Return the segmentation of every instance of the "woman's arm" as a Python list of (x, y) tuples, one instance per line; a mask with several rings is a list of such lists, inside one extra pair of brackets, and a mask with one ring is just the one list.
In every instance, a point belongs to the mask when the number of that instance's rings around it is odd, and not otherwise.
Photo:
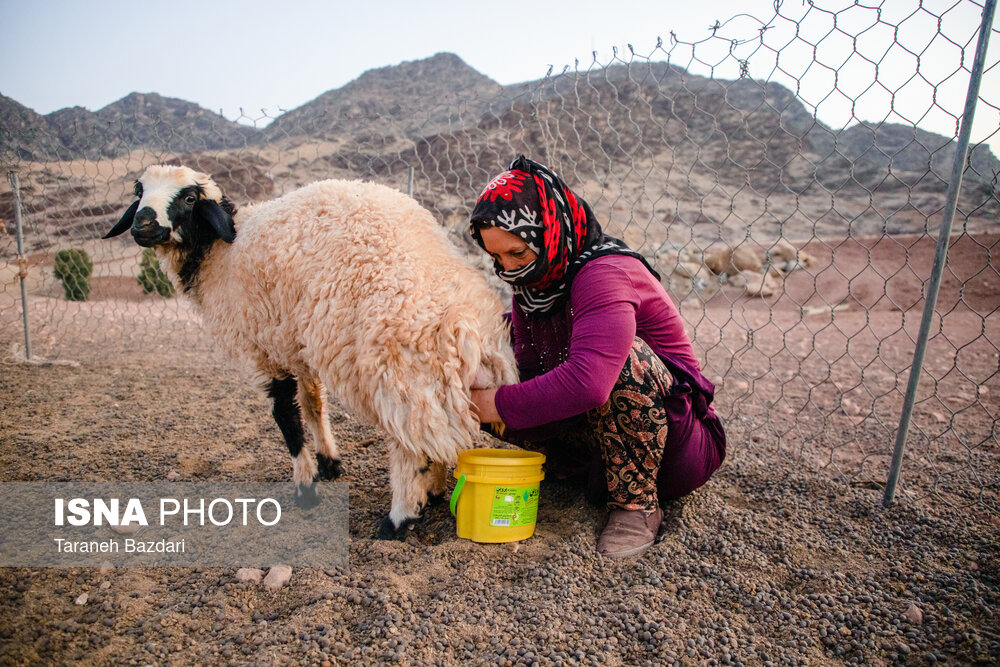
[(574, 281), (571, 294), (573, 326), (567, 360), (551, 371), (519, 384), (502, 387), (492, 397), (497, 413), (509, 428), (525, 429), (579, 415), (606, 402), (626, 360), (636, 333), (636, 311), (639, 305), (639, 297), (627, 273), (619, 267), (593, 262), (583, 269)]

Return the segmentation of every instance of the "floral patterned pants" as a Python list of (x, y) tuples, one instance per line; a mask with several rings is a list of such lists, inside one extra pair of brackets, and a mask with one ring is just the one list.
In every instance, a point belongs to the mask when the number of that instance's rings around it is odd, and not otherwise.
[(653, 511), (658, 503), (657, 482), (668, 434), (668, 412), (665, 408), (674, 380), (661, 360), (644, 341), (636, 338), (608, 401), (603, 405), (567, 422), (561, 436), (533, 442), (505, 438), (517, 446), (546, 453), (546, 478), (551, 479), (579, 479), (584, 482), (588, 499), (595, 504), (607, 504), (608, 508)]
[(644, 341), (636, 338), (609, 400), (603, 405), (587, 413), (587, 418), (602, 455), (608, 494), (608, 508), (653, 511), (658, 507), (657, 480), (668, 436), (668, 414), (663, 403), (669, 395), (673, 379), (663, 362)]
[(701, 395), (695, 395), (690, 384), (673, 376), (661, 358), (641, 340), (636, 338), (608, 401), (603, 405), (575, 418), (559, 423), (560, 436), (526, 440), (511, 432), (503, 436), (507, 441), (524, 448), (546, 453), (546, 479), (584, 482), (588, 501), (617, 509), (653, 511), (659, 504), (682, 497), (706, 483), (726, 457), (726, 436), (722, 425)]

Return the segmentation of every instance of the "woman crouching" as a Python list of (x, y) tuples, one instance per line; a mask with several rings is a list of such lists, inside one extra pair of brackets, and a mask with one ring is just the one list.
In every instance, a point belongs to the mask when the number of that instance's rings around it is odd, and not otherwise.
[(596, 547), (601, 554), (618, 558), (640, 553), (654, 544), (663, 516), (661, 503), (686, 495), (706, 482), (725, 458), (726, 441), (723, 428), (713, 409), (714, 386), (702, 374), (679, 313), (647, 261), (619, 240), (604, 234), (588, 204), (573, 193), (551, 170), (521, 155), (484, 188), (471, 217), (471, 233), (478, 244), (493, 258), (495, 272), (513, 288), (512, 337), (521, 383), (472, 391), (480, 422), (505, 424), (504, 438), (531, 449), (534, 441), (549, 454), (550, 468), (589, 470), (590, 497), (605, 500), (610, 513)]

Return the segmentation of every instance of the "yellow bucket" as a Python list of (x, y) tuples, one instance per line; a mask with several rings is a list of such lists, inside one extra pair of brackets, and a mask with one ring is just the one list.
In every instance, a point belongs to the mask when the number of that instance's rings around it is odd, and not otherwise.
[(537, 515), (540, 481), (545, 477), (541, 469), (546, 457), (539, 453), (520, 450), (494, 449), (473, 449), (460, 452), (454, 477), (458, 480), (451, 497), (451, 510), (456, 519), (458, 537), (482, 543), (497, 543), (517, 541), (531, 537), (534, 531)]

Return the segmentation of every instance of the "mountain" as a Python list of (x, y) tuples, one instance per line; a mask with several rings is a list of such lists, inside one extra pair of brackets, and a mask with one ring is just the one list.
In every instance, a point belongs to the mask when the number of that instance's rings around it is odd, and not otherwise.
[[(541, 81), (523, 84), (506, 90), (541, 101), (582, 97), (589, 98), (576, 112), (568, 105), (560, 111), (590, 117), (596, 115), (634, 114), (629, 105), (640, 109), (636, 117), (643, 117), (642, 109), (655, 107), (656, 125), (675, 121), (679, 124), (666, 142), (675, 150), (687, 143), (697, 144), (703, 158), (723, 146), (728, 159), (713, 163), (718, 170), (733, 166), (742, 170), (751, 165), (756, 169), (782, 166), (786, 174), (797, 155), (825, 168), (821, 179), (834, 186), (845, 181), (834, 174), (852, 170), (870, 175), (887, 172), (925, 174), (929, 169), (939, 176), (950, 176), (955, 147), (954, 139), (911, 126), (892, 123), (871, 124), (863, 121), (843, 130), (833, 130), (814, 117), (792, 91), (780, 84), (747, 78), (731, 81), (697, 76), (675, 65), (653, 62), (614, 65), (590, 71), (566, 73)], [(986, 145), (973, 148), (967, 177), (987, 185), (995, 180), (1000, 163)], [(647, 126), (642, 134), (656, 136), (654, 129)]]
[(345, 141), (380, 152), (400, 140), (449, 130), (478, 120), (492, 100), (503, 94), (503, 87), (472, 68), (454, 54), (441, 53), (426, 59), (370, 70), (341, 88), (330, 90), (310, 102), (285, 113), (261, 131), (228, 120), (193, 103), (152, 93), (134, 93), (93, 113), (81, 107), (70, 107), (42, 116), (11, 99), (0, 96), (0, 150), (16, 151), (22, 158), (55, 159), (98, 158), (119, 156), (140, 147), (163, 152), (186, 152), (235, 148), (251, 143), (260, 144), (291, 137)]
[[(633, 248), (656, 253), (664, 243), (685, 245), (694, 235), (700, 238), (807, 238), (818, 233), (836, 237), (924, 230), (943, 204), (955, 148), (953, 139), (902, 125), (856, 126), (837, 132), (813, 117), (799, 99), (784, 86), (748, 79), (732, 81), (705, 79), (672, 67), (617, 68), (563, 74), (505, 89), (509, 101), (465, 127), (418, 138), (412, 148), (352, 162), (347, 155), (353, 148), (316, 157), (310, 175), (342, 170), (373, 174), (383, 180), (398, 183), (408, 167), (426, 179), (416, 196), (443, 220), (456, 224), (467, 216), (471, 192), (520, 151), (551, 165), (584, 194), (611, 233), (624, 234)], [(986, 217), (999, 213), (995, 181), (1000, 162), (986, 149), (972, 154), (973, 170), (966, 173), (960, 207)]]
[[(907, 125), (888, 123), (875, 126), (861, 122), (836, 135), (837, 150), (846, 162), (862, 163), (869, 173), (881, 179), (887, 171), (908, 173), (918, 177), (929, 170), (943, 179), (949, 179), (954, 159), (955, 142), (950, 138)], [(973, 169), (965, 173), (965, 178), (989, 184), (1000, 171), (1000, 163), (987, 146), (980, 145), (973, 148), (967, 162)]]
[[(645, 62), (566, 72), (511, 86), (501, 86), (449, 53), (372, 70), (352, 81), (278, 117), (262, 131), (242, 126), (189, 102), (136, 92), (94, 113), (76, 106), (41, 116), (13, 100), (0, 96), (0, 151), (38, 161), (112, 157), (142, 147), (160, 159), (218, 163), (238, 181), (246, 200), (256, 200), (321, 177), (375, 178), (404, 190), (412, 184), (417, 197), (449, 224), (466, 216), (470, 192), (520, 151), (548, 163), (581, 188), (612, 231), (653, 230), (633, 242), (655, 248), (666, 242), (687, 242), (676, 234), (748, 236), (801, 238), (822, 232), (838, 235), (925, 229), (944, 203), (956, 141), (907, 125), (860, 123), (838, 131), (823, 124), (787, 87), (746, 77), (732, 81), (702, 77), (667, 63)], [(961, 209), (985, 218), (1000, 213), (996, 192), (1000, 161), (983, 145), (972, 153), (962, 192)], [(77, 208), (102, 209), (102, 201), (80, 202), (64, 214), (72, 218)]]
[[(151, 93), (134, 93), (95, 112), (73, 106), (43, 116), (0, 94), (0, 151), (14, 151), (23, 159), (56, 160), (115, 157), (140, 147), (159, 152), (186, 153), (221, 150), (296, 138), (297, 143), (326, 139), (341, 148), (327, 159), (334, 166), (349, 170), (369, 165), (376, 155), (389, 164), (418, 140), (495, 124), (516, 108), (529, 115), (507, 130), (517, 136), (536, 133), (539, 118), (551, 124), (558, 115), (579, 134), (578, 147), (584, 155), (615, 154), (634, 147), (630, 136), (641, 136), (644, 143), (657, 142), (663, 150), (695, 157), (696, 168), (709, 168), (724, 177), (762, 179), (782, 177), (801, 188), (818, 179), (827, 188), (871, 186), (891, 167), (896, 176), (932, 171), (946, 180), (955, 147), (952, 139), (905, 125), (861, 123), (837, 132), (825, 126), (785, 87), (748, 78), (730, 81), (701, 77), (669, 63), (641, 62), (559, 74), (539, 80), (504, 87), (473, 69), (453, 53), (440, 53), (428, 58), (366, 71), (360, 77), (276, 118), (262, 131), (241, 125), (192, 103)], [(984, 145), (973, 152), (971, 179), (988, 185), (1000, 169), (1000, 164)], [(608, 124), (612, 116), (634, 116), (632, 130), (622, 132)], [(598, 137), (602, 127), (611, 134)]]
[(93, 113), (79, 106), (61, 109), (42, 116), (5, 97), (0, 100), (0, 151), (15, 151), (22, 159), (61, 160), (84, 158), (97, 159), (120, 156), (138, 148), (169, 152), (216, 150), (245, 146), (257, 131), (228, 120), (193, 103), (152, 93), (133, 93)]
[(154, 93), (147, 94), (133, 93), (126, 97), (99, 110), (96, 115), (100, 123), (115, 129), (116, 139), (129, 146), (144, 145), (161, 146), (175, 152), (195, 150), (218, 150), (243, 146), (256, 133), (252, 128), (227, 120), (219, 114), (207, 110), (196, 104), (173, 98), (164, 97)]
[(52, 136), (50, 127), (46, 118), (12, 99), (0, 94), (0, 161), (47, 159), (65, 153), (65, 149), (57, 137)]
[(340, 88), (326, 92), (310, 102), (283, 114), (265, 128), (262, 135), (264, 141), (273, 141), (284, 137), (299, 136), (337, 140), (349, 136), (361, 143), (387, 145), (400, 138), (427, 135), (455, 128), (455, 123), (479, 118), (491, 100), (501, 94), (503, 87), (470, 67), (455, 54), (440, 53), (429, 58), (366, 71), (360, 77)]

